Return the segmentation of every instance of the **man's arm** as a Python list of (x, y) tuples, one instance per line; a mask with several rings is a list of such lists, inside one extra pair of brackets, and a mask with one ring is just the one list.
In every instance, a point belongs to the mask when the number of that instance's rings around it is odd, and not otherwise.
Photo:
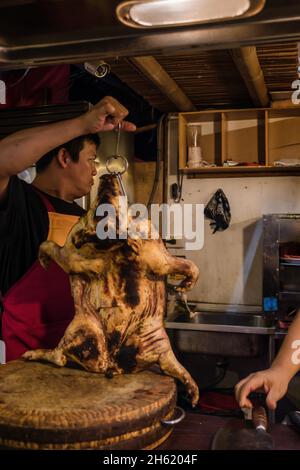
[(128, 110), (112, 97), (105, 97), (90, 110), (81, 116), (76, 118), (34, 128), (23, 130), (15, 133), (3, 139), (0, 143), (0, 199), (4, 197), (8, 184), (10, 176), (13, 176), (31, 166), (45, 154), (60, 145), (81, 135), (112, 130), (118, 123), (122, 122), (122, 129), (129, 131), (136, 130), (133, 124), (122, 120), (128, 115)]
[(275, 409), (278, 400), (283, 397), (287, 390), (289, 382), (292, 378), (300, 369), (300, 310), (289, 329), (284, 341), (277, 356), (269, 369), (257, 372), (248, 376), (237, 384), (235, 388), (236, 398), (241, 407), (253, 407), (248, 397), (251, 392), (259, 389), (263, 389), (267, 395), (266, 402), (269, 408)]

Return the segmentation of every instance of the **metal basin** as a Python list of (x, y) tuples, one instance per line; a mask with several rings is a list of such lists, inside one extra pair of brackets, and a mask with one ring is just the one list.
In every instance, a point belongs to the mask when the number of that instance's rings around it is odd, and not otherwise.
[(214, 311), (208, 312), (200, 311), (194, 313), (194, 317), (190, 319), (188, 314), (180, 314), (172, 321), (166, 323), (166, 328), (172, 331), (171, 335), (175, 346), (180, 352), (191, 352), (214, 355), (247, 357), (254, 356), (258, 356), (268, 351), (268, 336), (274, 334), (275, 330), (272, 319), (264, 317), (255, 313), (218, 312)]

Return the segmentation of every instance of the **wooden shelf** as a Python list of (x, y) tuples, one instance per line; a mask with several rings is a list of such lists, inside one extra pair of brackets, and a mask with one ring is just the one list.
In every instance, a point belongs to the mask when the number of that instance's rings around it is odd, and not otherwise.
[[(179, 170), (186, 174), (207, 177), (219, 177), (226, 176), (231, 177), (252, 176), (269, 176), (300, 175), (300, 166), (281, 167), (272, 165), (275, 160), (300, 158), (300, 108), (290, 108), (277, 110), (266, 108), (253, 108), (251, 109), (244, 109), (204, 111), (185, 113), (179, 113)], [(217, 167), (187, 168), (188, 153), (187, 140), (187, 130), (192, 123), (201, 126), (202, 131), (201, 142), (202, 160), (216, 164)], [(227, 160), (231, 160), (246, 163), (256, 162), (260, 166), (237, 166), (233, 167), (221, 166)]]
[(186, 168), (179, 170), (188, 175), (193, 175), (209, 177), (222, 177), (229, 176), (233, 177), (252, 176), (300, 176), (300, 166), (290, 167), (259, 166), (252, 166), (254, 167), (246, 166), (241, 166), (237, 167), (209, 167), (193, 169)]

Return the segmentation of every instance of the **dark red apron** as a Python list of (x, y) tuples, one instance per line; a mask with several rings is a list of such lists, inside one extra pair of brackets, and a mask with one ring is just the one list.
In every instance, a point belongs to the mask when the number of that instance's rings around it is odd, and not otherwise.
[[(69, 277), (55, 262), (51, 262), (49, 267), (46, 271), (37, 260), (16, 284), (12, 286), (3, 298), (4, 311), (2, 321), (2, 338), (6, 346), (6, 362), (19, 358), (26, 350), (42, 348), (54, 348), (63, 336), (64, 332), (74, 315), (74, 305), (70, 287)], [(56, 214), (54, 209), (48, 200), (42, 193), (38, 192), (47, 209), (49, 217), (49, 234), (51, 223), (51, 214), (60, 216), (64, 222), (64, 214)], [(70, 218), (75, 216), (65, 216)]]

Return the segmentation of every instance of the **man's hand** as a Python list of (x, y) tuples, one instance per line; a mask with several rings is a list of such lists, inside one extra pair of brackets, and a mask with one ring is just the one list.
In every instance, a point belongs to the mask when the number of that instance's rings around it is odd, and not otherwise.
[(266, 403), (269, 408), (275, 410), (278, 401), (284, 396), (287, 390), (289, 381), (281, 369), (271, 368), (266, 370), (261, 371), (251, 374), (247, 377), (239, 382), (235, 387), (235, 395), (240, 407), (243, 408), (252, 408), (252, 404), (248, 397), (251, 392), (261, 389), (267, 394)]
[(113, 97), (107, 96), (97, 103), (94, 107), (79, 118), (82, 124), (84, 134), (101, 132), (102, 131), (110, 131), (117, 127), (119, 123), (121, 123), (122, 129), (126, 131), (135, 131), (136, 127), (134, 124), (124, 120), (128, 114), (128, 110), (115, 99)]

